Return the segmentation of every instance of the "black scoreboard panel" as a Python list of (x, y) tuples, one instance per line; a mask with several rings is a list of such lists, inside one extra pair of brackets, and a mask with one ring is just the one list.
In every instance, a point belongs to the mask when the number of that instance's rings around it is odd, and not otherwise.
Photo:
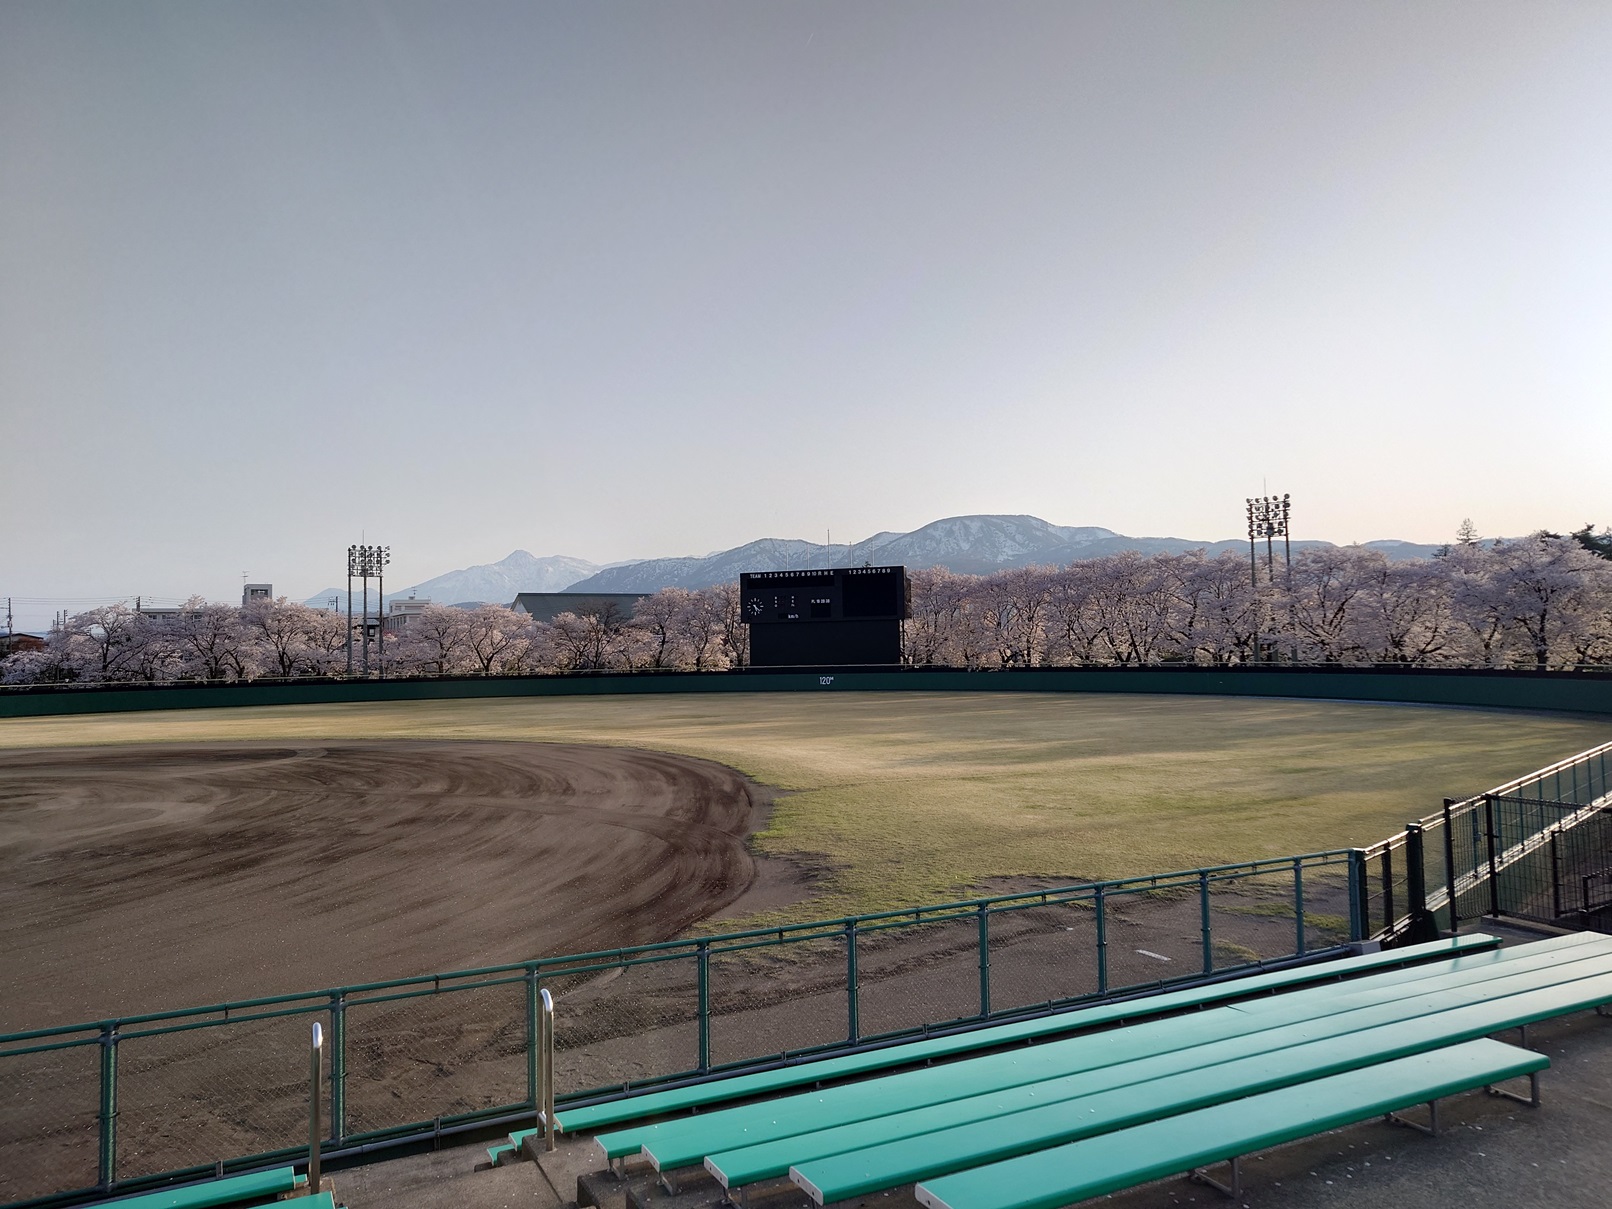
[(899, 664), (901, 657), (901, 622), (910, 615), (910, 591), (904, 567), (866, 567), (825, 570), (745, 573), (740, 576), (741, 611), (750, 628), (751, 665), (758, 667), (795, 667)]
[(884, 620), (900, 621), (910, 616), (910, 592), (904, 567), (866, 567), (825, 570), (741, 573), (741, 607), (745, 622), (753, 624), (823, 621)]
[(750, 629), (750, 664), (755, 667), (840, 667), (858, 665), (895, 665), (900, 663), (902, 650), (900, 622), (892, 619), (869, 621), (847, 621), (815, 625), (753, 625)]

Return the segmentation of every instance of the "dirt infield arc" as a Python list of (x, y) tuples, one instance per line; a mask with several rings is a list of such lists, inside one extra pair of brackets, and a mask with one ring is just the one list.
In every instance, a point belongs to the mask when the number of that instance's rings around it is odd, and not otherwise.
[(537, 743), (405, 741), (38, 749), (0, 752), (0, 1032), (499, 962), (667, 939), (740, 898), (758, 876), (745, 839), (767, 807), (765, 792), (730, 768), (689, 757), (634, 749)]

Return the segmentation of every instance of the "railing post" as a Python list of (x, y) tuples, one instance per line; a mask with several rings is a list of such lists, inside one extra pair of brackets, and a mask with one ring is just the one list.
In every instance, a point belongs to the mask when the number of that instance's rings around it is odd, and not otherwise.
[(847, 963), (847, 994), (848, 1044), (857, 1045), (860, 1039), (859, 1010), (858, 951), (858, 938), (857, 921), (853, 918), (845, 924)]
[(309, 1151), (307, 1181), (308, 1195), (312, 1196), (320, 1193), (321, 1179), (321, 1145), (323, 1133), (320, 1110), (323, 1056), (323, 1039), (321, 1023), (314, 1021), (311, 1028), (311, 1038), (309, 1074)]
[(1425, 847), (1423, 827), (1420, 822), (1407, 823), (1405, 854), (1407, 886), (1407, 909), (1410, 939), (1414, 943), (1439, 939), (1438, 927), (1427, 907), (1425, 869)]
[(703, 1073), (709, 1071), (710, 1061), (710, 1000), (709, 977), (709, 943), (701, 940), (697, 947), (698, 1015), (698, 1069)]
[(109, 1190), (116, 1180), (116, 1137), (118, 1063), (117, 1052), (119, 1040), (116, 1023), (110, 1022), (103, 1026), (101, 1033), (98, 1169), (98, 1187)]
[(1306, 952), (1306, 928), (1303, 887), (1303, 864), (1301, 858), (1295, 858), (1293, 862), (1294, 912), (1296, 924), (1296, 938), (1295, 953), (1302, 957)]
[(1094, 893), (1096, 942), (1097, 988), (1099, 995), (1106, 995), (1108, 986), (1107, 974), (1105, 896), (1103, 886), (1097, 886)]
[(1497, 840), (1495, 820), (1495, 803), (1493, 795), (1485, 793), (1483, 797), (1485, 808), (1487, 859), (1489, 875), (1490, 913), (1497, 918), (1500, 914), (1500, 905), (1497, 866)]
[(1357, 848), (1350, 850), (1349, 863), (1350, 871), (1349, 878), (1351, 941), (1362, 942), (1367, 938), (1367, 918), (1366, 855), (1365, 850)]
[(542, 1055), (542, 1069), (539, 1112), (541, 1117), (546, 1151), (554, 1151), (557, 1147), (555, 1122), (554, 1089), (554, 1010), (552, 994), (545, 988), (540, 991), (540, 1032)]
[(1200, 919), (1202, 968), (1205, 975), (1213, 973), (1213, 956), (1211, 932), (1209, 877), (1207, 871), (1200, 870), (1199, 875)]
[(990, 984), (989, 929), (989, 913), (986, 905), (982, 903), (977, 908), (977, 927), (979, 955), (979, 996), (980, 1008), (979, 1015), (983, 1018), (988, 1017), (991, 1009)]
[(1393, 892), (1392, 867), (1393, 861), (1391, 844), (1385, 844), (1381, 853), (1382, 868), (1381, 885), (1383, 896), (1383, 930), (1392, 931), (1397, 923)]
[(1560, 920), (1563, 914), (1558, 843), (1560, 831), (1553, 831), (1550, 838), (1550, 856), (1552, 884), (1553, 920)]
[(524, 979), (526, 996), (526, 1026), (528, 1102), (535, 1117), (541, 1110), (540, 1098), (541, 1092), (539, 1063), (541, 1030), (538, 985), (540, 966), (535, 965), (528, 968)]
[(1457, 904), (1457, 879), (1453, 831), (1453, 819), (1452, 808), (1455, 803), (1455, 799), (1445, 798), (1443, 808), (1447, 887), (1450, 931), (1452, 936), (1459, 933), (1459, 918)]
[(332, 1141), (338, 1146), (345, 1140), (347, 1123), (345, 1097), (346, 1060), (345, 1029), (345, 996), (339, 992), (332, 995), (331, 1009), (330, 1068), (330, 1124)]

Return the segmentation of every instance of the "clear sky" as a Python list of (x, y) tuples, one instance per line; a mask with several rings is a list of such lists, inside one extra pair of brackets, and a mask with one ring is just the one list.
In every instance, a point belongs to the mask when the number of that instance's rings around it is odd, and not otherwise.
[(345, 547), (363, 536), (393, 545), (398, 585), (524, 549), (604, 560), (706, 552), (765, 535), (849, 540), (969, 512), (1026, 513), (1138, 535), (1237, 537), (1246, 495), (1292, 492), (1296, 537), (1444, 541), (1468, 515), (1485, 536), (1612, 522), (1612, 6), (1604, 3), (906, 2), (431, 3), (6, 0), (0, 27), (0, 595), (237, 597), (242, 570), (296, 597), (341, 580)]

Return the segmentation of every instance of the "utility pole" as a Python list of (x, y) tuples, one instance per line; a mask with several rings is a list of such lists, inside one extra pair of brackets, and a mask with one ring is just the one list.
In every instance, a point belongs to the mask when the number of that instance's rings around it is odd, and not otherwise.
[(385, 676), (384, 647), (386, 616), (385, 618), (384, 586), (384, 568), (389, 559), (389, 547), (384, 550), (382, 557), (377, 562), (378, 593), (377, 598), (378, 632), (379, 653), (378, 657), (379, 675), (382, 680)]
[(347, 618), (346, 659), (346, 675), (350, 677), (352, 673), (352, 645), (352, 595), (351, 584), (356, 570), (357, 546), (350, 544), (348, 552), (347, 585), (346, 592)]

